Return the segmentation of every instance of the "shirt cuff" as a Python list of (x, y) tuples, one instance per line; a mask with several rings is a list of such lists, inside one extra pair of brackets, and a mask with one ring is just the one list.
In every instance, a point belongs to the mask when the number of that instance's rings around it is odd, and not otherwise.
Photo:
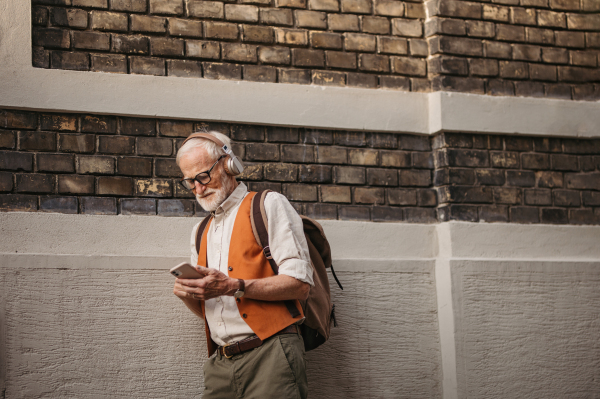
[(313, 274), (313, 269), (312, 264), (303, 260), (299, 259), (287, 259), (282, 262), (279, 266), (279, 274), (293, 277), (314, 287)]

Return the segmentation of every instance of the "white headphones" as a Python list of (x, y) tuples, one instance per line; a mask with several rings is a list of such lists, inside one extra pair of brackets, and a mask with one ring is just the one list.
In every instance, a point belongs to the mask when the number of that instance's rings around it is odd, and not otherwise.
[(195, 138), (201, 138), (209, 140), (220, 146), (227, 156), (224, 162), (224, 167), (227, 174), (231, 176), (236, 176), (242, 173), (244, 169), (244, 165), (243, 164), (232, 151), (231, 149), (220, 140), (212, 135), (207, 133), (194, 133), (189, 136), (186, 139), (183, 143), (182, 146), (188, 141)]

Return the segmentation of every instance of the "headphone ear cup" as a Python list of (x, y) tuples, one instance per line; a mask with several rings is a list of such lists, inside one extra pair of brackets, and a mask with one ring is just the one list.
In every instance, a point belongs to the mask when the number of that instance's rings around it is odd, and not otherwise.
[(243, 164), (234, 156), (235, 157), (228, 156), (224, 164), (226, 173), (231, 176), (236, 176), (242, 173), (242, 172), (244, 168)]

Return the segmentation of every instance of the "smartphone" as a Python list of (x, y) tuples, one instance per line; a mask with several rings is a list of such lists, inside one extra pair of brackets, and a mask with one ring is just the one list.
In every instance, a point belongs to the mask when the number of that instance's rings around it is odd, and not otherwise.
[(187, 279), (192, 279), (203, 278), (204, 276), (199, 273), (192, 265), (186, 262), (184, 262), (170, 269), (171, 274), (178, 278)]

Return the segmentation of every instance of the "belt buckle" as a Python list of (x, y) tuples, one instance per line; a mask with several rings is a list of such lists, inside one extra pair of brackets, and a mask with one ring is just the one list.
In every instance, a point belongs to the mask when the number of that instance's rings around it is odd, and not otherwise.
[(226, 353), (226, 348), (233, 345), (237, 344), (237, 342), (233, 342), (235, 343), (230, 343), (223, 346), (222, 349), (223, 356), (228, 359), (232, 358), (235, 355), (228, 356)]

